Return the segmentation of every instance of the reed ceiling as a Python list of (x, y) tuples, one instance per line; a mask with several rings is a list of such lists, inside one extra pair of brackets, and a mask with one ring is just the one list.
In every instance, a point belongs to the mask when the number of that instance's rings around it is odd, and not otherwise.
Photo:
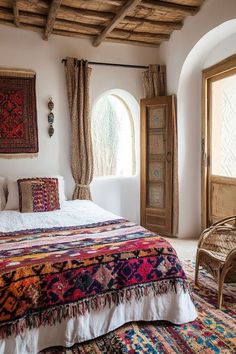
[(172, 32), (182, 28), (184, 19), (188, 16), (195, 15), (199, 10), (204, 0), (105, 0), (0, 0), (0, 24), (41, 32), (44, 39), (47, 40), (53, 34), (71, 37), (82, 37), (89, 38), (92, 42), (94, 46), (98, 46), (104, 41), (108, 41), (126, 43), (137, 45), (158, 46), (160, 43), (169, 39)]

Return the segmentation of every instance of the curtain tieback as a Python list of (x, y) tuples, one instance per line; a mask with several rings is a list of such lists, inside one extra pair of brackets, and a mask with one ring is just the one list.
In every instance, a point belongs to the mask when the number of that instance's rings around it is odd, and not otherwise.
[(76, 188), (79, 188), (77, 187), (82, 188), (87, 188), (90, 186), (86, 184), (80, 184), (76, 183)]

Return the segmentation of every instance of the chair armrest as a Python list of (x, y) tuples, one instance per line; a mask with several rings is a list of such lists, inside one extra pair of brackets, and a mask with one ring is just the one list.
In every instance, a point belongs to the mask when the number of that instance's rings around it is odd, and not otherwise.
[(211, 225), (211, 226), (215, 227), (213, 226), (218, 226), (226, 223), (227, 222), (233, 221), (234, 220), (236, 226), (236, 215), (232, 215), (232, 216), (224, 218), (216, 222)]
[(210, 226), (210, 227), (206, 229), (201, 233), (198, 243), (198, 248), (201, 248), (204, 242), (204, 241), (208, 236), (211, 230), (213, 230), (213, 226)]
[[(220, 241), (223, 241), (221, 232), (223, 231), (230, 230), (236, 230), (235, 225), (236, 227), (236, 216), (234, 215), (235, 216), (228, 217), (221, 220), (213, 224), (208, 228), (203, 231), (200, 237), (198, 244), (198, 248), (202, 248), (204, 244), (209, 237), (211, 237), (212, 233), (214, 233), (214, 235), (216, 238), (217, 240), (217, 232), (219, 232), (219, 236), (218, 236)], [(233, 225), (229, 224), (230, 221), (233, 221), (234, 219), (235, 224)], [(224, 239), (227, 240), (227, 233), (224, 234)]]

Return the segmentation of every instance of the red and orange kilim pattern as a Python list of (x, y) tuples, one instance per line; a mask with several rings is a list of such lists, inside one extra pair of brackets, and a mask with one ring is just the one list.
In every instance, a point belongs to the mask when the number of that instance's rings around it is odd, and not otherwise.
[(147, 230), (130, 222), (121, 219), (102, 223), (70, 228), (57, 228), (42, 230), (30, 230), (5, 234), (0, 234), (0, 334), (2, 338), (12, 334), (16, 334), (27, 328), (32, 328), (48, 324), (54, 324), (64, 319), (76, 316), (81, 316), (93, 309), (100, 309), (106, 306), (116, 306), (122, 302), (133, 300), (138, 301), (147, 295), (158, 296), (172, 291), (176, 292), (179, 287), (185, 291), (189, 291), (187, 279), (175, 251), (166, 240)]
[(30, 77), (14, 76), (13, 72), (11, 76), (8, 71), (7, 75), (0, 71), (0, 154), (7, 154), (38, 153), (38, 141), (37, 122), (36, 107), (35, 84), (35, 74)]

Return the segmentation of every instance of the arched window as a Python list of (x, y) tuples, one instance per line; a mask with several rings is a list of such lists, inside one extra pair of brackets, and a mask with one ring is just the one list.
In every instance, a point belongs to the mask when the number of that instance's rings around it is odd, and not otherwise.
[(130, 176), (135, 174), (136, 164), (135, 159), (134, 121), (129, 108), (125, 101), (120, 97), (114, 94), (109, 93), (102, 96), (96, 103), (93, 110), (92, 119), (92, 136), (93, 144), (94, 166), (94, 176)]

